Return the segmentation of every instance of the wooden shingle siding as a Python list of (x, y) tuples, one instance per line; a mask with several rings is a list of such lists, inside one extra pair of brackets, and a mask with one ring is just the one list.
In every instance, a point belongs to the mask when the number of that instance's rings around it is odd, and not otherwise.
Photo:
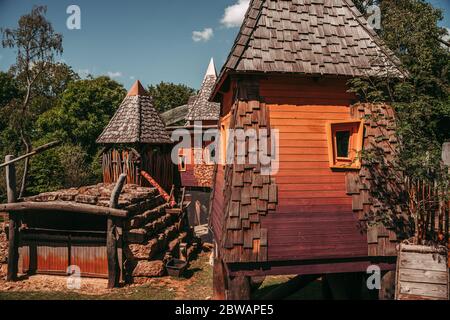
[[(368, 216), (376, 215), (380, 216), (383, 212), (392, 211), (392, 217), (402, 215), (402, 208), (376, 193), (377, 184), (381, 184), (382, 189), (391, 190), (390, 197), (400, 199), (405, 189), (401, 172), (389, 170), (386, 177), (380, 172), (376, 165), (362, 158), (362, 166), (359, 172), (349, 172), (346, 177), (347, 193), (352, 196), (352, 209), (364, 225), (368, 224), (367, 228), (369, 256), (396, 256), (397, 232), (390, 226), (386, 226), (381, 222), (373, 226), (373, 221), (367, 224)], [(364, 149), (366, 153), (375, 150), (383, 153), (383, 159), (387, 168), (393, 168), (398, 141), (395, 132), (395, 122), (393, 109), (389, 106), (384, 104), (358, 104), (351, 107), (352, 118), (357, 119), (365, 119), (365, 126)]]
[[(221, 257), (226, 263), (239, 262), (262, 262), (267, 261), (268, 235), (268, 230), (260, 226), (265, 216), (270, 216), (275, 209), (278, 201), (278, 191), (275, 181), (268, 175), (261, 174), (261, 164), (251, 164), (247, 160), (244, 165), (226, 165), (224, 175), (224, 204), (222, 210), (222, 235), (220, 244), (221, 250)], [(255, 81), (247, 81), (240, 84), (238, 97), (233, 106), (230, 128), (253, 129), (257, 130), (270, 128), (268, 106), (258, 100), (259, 96), (259, 83)], [(246, 150), (247, 158), (251, 152), (258, 152), (260, 149), (252, 150), (247, 143)], [(235, 143), (239, 143), (235, 136)], [(262, 147), (259, 142), (257, 148)], [(217, 189), (214, 194), (217, 195)], [(235, 161), (237, 156), (235, 153)]]

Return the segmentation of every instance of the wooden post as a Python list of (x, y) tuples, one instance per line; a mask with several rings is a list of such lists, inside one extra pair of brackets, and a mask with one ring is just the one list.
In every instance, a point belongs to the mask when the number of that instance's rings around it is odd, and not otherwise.
[[(17, 281), (19, 250), (19, 215), (13, 212), (9, 212), (9, 239), (8, 258), (7, 281)], [(6, 168), (6, 174), (7, 196), (8, 203), (14, 203), (17, 201), (16, 186), (16, 172), (14, 163), (10, 163)], [(5, 158), (6, 162), (13, 160), (14, 156), (8, 154)]]
[(226, 298), (225, 292), (226, 274), (225, 266), (223, 264), (222, 260), (219, 258), (215, 258), (213, 264), (213, 300), (225, 300)]
[(379, 300), (394, 300), (395, 297), (396, 275), (395, 271), (387, 271), (382, 273), (381, 283), (381, 287), (379, 291)]
[(250, 279), (248, 276), (229, 276), (227, 282), (228, 286), (227, 295), (227, 300), (250, 300), (251, 296)]
[[(119, 287), (120, 279), (120, 273), (121, 267), (119, 266), (118, 247), (122, 247), (118, 243), (120, 238), (118, 232), (119, 234), (118, 223), (117, 218), (108, 215), (107, 226), (107, 245), (108, 267), (108, 288), (110, 289)], [(114, 209), (118, 209), (118, 202), (120, 194), (126, 181), (127, 175), (125, 174), (121, 174), (111, 195), (110, 202), (110, 207)]]

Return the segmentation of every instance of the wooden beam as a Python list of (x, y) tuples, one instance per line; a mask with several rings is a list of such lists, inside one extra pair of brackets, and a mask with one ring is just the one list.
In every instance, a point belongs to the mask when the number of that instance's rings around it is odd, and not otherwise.
[(7, 160), (5, 158), (5, 163), (1, 164), (0, 163), (0, 168), (5, 167), (9, 165), (19, 161), (25, 159), (42, 152), (60, 145), (61, 141), (55, 141), (50, 143), (49, 143), (39, 147), (30, 152), (15, 159), (12, 157)]
[[(17, 213), (9, 213), (9, 237), (8, 258), (7, 281), (13, 281), (17, 280), (18, 266), (19, 252), (18, 254), (19, 246), (19, 229), (20, 219)], [(14, 163), (10, 163), (6, 168), (7, 201), (12, 204), (17, 201), (16, 184), (16, 172)], [(5, 162), (10, 162), (15, 156), (10, 155), (5, 156)]]
[(48, 202), (22, 202), (16, 203), (0, 204), (0, 211), (9, 212), (20, 212), (25, 211), (29, 212), (34, 211), (57, 212), (71, 212), (82, 213), (105, 216), (112, 216), (122, 218), (126, 218), (128, 215), (128, 211), (124, 210), (111, 208), (92, 205), (78, 203), (74, 202), (54, 201)]
[[(119, 287), (120, 281), (120, 272), (121, 268), (119, 264), (118, 247), (123, 247), (117, 243), (122, 239), (119, 233), (118, 221), (113, 217), (109, 215), (107, 223), (107, 247), (108, 269), (108, 288), (110, 289)], [(121, 174), (117, 182), (115, 187), (112, 192), (109, 205), (111, 209), (116, 209), (118, 206), (118, 202), (120, 194), (126, 181), (127, 175), (125, 174)]]

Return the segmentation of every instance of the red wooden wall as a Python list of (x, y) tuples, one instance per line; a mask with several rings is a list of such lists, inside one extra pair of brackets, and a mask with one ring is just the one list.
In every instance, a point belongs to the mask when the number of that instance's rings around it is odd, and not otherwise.
[(262, 228), (268, 228), (268, 260), (281, 260), (367, 256), (367, 242), (358, 225), (358, 218), (352, 213), (352, 198), (346, 194), (345, 173), (332, 171), (329, 167), (326, 128), (326, 121), (351, 119), (349, 106), (354, 97), (347, 92), (345, 80), (332, 79), (315, 81), (308, 79), (290, 79), (281, 77), (261, 81), (260, 93), (269, 106), (271, 128), (280, 130), (280, 155), (279, 172), (274, 176), (278, 187), (278, 203), (276, 213), (267, 215), (262, 222)]

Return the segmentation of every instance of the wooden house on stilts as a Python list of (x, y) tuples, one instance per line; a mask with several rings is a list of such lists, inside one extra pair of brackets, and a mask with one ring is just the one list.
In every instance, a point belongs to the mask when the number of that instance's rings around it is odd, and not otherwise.
[(114, 183), (122, 173), (127, 173), (127, 183), (145, 186), (149, 186), (148, 181), (141, 176), (141, 172), (145, 171), (161, 185), (163, 189), (169, 191), (175, 178), (176, 170), (171, 160), (171, 152), (172, 142), (159, 115), (153, 105), (152, 99), (142, 86), (140, 82), (136, 81), (109, 123), (97, 140), (97, 143), (105, 145), (102, 157), (103, 183)]
[(168, 127), (167, 129), (171, 131), (180, 129), (184, 132), (188, 131), (188, 137), (182, 137), (190, 142), (188, 147), (181, 147), (178, 152), (178, 170), (182, 186), (186, 189), (186, 195), (190, 202), (188, 209), (190, 223), (197, 231), (197, 235), (202, 237), (206, 242), (211, 240), (208, 228), (210, 199), (214, 173), (215, 163), (213, 159), (215, 155), (214, 140), (218, 124), (220, 107), (219, 103), (209, 101), (211, 94), (217, 79), (216, 71), (213, 58), (211, 59), (202, 82), (201, 87), (197, 95), (191, 97), (187, 105), (188, 111), (185, 117), (185, 125), (177, 127)]
[[(214, 186), (211, 217), (216, 249), (216, 258), (214, 268), (214, 289), (216, 298), (245, 299), (250, 297), (250, 277), (286, 274), (313, 275), (317, 276), (355, 273), (362, 274), (374, 263), (385, 272), (395, 269), (397, 234), (393, 225), (367, 224), (367, 217), (387, 210), (395, 215), (402, 213), (400, 207), (391, 206), (375, 192), (374, 173), (375, 164), (368, 163), (361, 156), (362, 151), (377, 148), (388, 165), (393, 159), (397, 143), (392, 107), (385, 105), (359, 104), (356, 95), (349, 93), (348, 81), (359, 76), (403, 78), (408, 74), (401, 69), (399, 60), (382, 42), (350, 0), (252, 0), (239, 33), (219, 77), (211, 99), (221, 104), (219, 125), (221, 129), (278, 129), (278, 139), (271, 139), (278, 152), (271, 154), (270, 168), (279, 167), (268, 175), (263, 173), (264, 164), (248, 162), (252, 151), (246, 146), (246, 164), (236, 162), (218, 165)], [(388, 185), (381, 185), (382, 189), (402, 192), (401, 180), (392, 175)], [(233, 159), (237, 158), (236, 151), (232, 150)]]

